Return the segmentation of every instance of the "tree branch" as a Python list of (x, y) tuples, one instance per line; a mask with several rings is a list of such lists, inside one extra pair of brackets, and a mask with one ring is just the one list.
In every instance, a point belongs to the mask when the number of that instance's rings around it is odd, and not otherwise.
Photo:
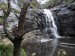
[(11, 9), (10, 6), (10, 0), (8, 0), (8, 8), (6, 12), (4, 10), (4, 16), (3, 20), (4, 18), (3, 24), (4, 30), (9, 39), (9, 41), (10, 39), (12, 43), (14, 40), (14, 35), (13, 37), (7, 29), (7, 22), (6, 22), (8, 17), (10, 14)]
[(31, 31), (39, 29), (40, 28), (29, 28), (31, 29), (24, 30), (24, 33), (23, 31), (21, 36), (22, 37), (27, 33)]
[(25, 31), (24, 26), (26, 13), (30, 4), (31, 3), (24, 3), (24, 4), (21, 10), (20, 15), (18, 19), (19, 20), (18, 25), (17, 31), (16, 29), (15, 31), (15, 36), (19, 37), (23, 37), (22, 36)]
[(15, 37), (11, 35), (9, 31), (7, 29), (7, 25), (6, 20), (7, 16), (4, 16), (4, 19), (3, 24), (4, 30), (10, 41), (11, 40), (13, 42)]
[(5, 16), (6, 14), (6, 13), (4, 9), (2, 9), (4, 14)]
[(19, 16), (18, 15), (14, 13), (17, 18), (18, 20), (19, 18)]
[(24, 37), (22, 36), (29, 32), (35, 30), (40, 29), (38, 28), (28, 28), (30, 29), (20, 30), (18, 33), (17, 30), (14, 30), (14, 34), (13, 35), (18, 38), (20, 37)]
[(29, 3), (25, 3), (23, 6), (23, 8), (21, 10), (19, 20), (18, 26), (18, 30), (23, 30), (24, 29), (24, 25), (26, 13), (30, 4)]
[(8, 1), (8, 6), (7, 15), (9, 15), (11, 10), (11, 5), (10, 7), (11, 3), (10, 5), (10, 0), (6, 0)]

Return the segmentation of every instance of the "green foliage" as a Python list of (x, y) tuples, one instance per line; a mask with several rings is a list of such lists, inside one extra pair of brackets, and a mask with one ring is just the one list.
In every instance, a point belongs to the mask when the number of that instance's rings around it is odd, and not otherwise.
[(24, 3), (25, 2), (20, 1), (22, 2), (20, 2), (16, 5), (20, 6), (21, 9), (22, 7)]
[(1, 2), (0, 5), (0, 9), (8, 10), (6, 9), (8, 8), (7, 4)]
[(12, 56), (13, 48), (11, 45), (0, 44), (0, 56)]
[[(11, 45), (0, 44), (0, 56), (12, 56), (13, 54), (13, 46)], [(24, 50), (25, 49), (21, 49), (21, 56), (26, 56), (26, 54)]]
[(23, 49), (21, 49), (21, 56), (26, 56), (25, 50)]
[(1, 16), (0, 18), (0, 24), (4, 23), (3, 22), (3, 18)]
[(74, 0), (64, 0), (63, 3), (64, 4), (68, 4), (68, 5)]
[(12, 10), (15, 14), (19, 14), (20, 12), (14, 9)]
[(32, 0), (30, 7), (32, 7), (34, 9), (39, 8), (39, 6), (40, 6), (36, 0)]
[[(34, 9), (40, 8), (38, 7), (40, 6), (36, 0), (32, 0), (31, 5), (30, 3), (30, 7), (32, 7)], [(21, 7), (22, 9), (22, 7), (24, 3), (25, 2), (21, 1), (17, 4)]]
[(3, 21), (3, 19), (0, 15), (0, 21)]

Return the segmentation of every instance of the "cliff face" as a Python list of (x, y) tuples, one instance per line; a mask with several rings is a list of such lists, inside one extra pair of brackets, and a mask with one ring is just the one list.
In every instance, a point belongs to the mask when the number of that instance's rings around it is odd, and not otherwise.
[(56, 15), (55, 19), (58, 23), (57, 22), (58, 28), (58, 30), (61, 36), (62, 35), (75, 36), (75, 7), (74, 9), (75, 6), (73, 5), (66, 6), (62, 5), (58, 6), (54, 8), (53, 9), (54, 15)]
[[(75, 3), (71, 3), (73, 4), (68, 5), (70, 6), (60, 5), (49, 10), (52, 10), (54, 16), (58, 29), (60, 35), (71, 36), (75, 36), (75, 4), (74, 6)], [(33, 10), (37, 13), (38, 13), (38, 9), (37, 11)], [(38, 14), (37, 16), (39, 17)], [(42, 23), (44, 23), (43, 21)], [(32, 13), (33, 13), (33, 12), (32, 11)], [(40, 23), (39, 22), (39, 24), (40, 24)], [(42, 27), (42, 26), (41, 25), (41, 27)]]

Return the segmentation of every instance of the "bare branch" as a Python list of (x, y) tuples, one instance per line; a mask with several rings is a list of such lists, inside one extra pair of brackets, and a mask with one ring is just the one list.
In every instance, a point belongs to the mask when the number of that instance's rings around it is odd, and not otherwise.
[(4, 14), (5, 16), (6, 14), (6, 13), (4, 9), (2, 9)]
[(27, 10), (30, 4), (29, 3), (25, 3), (23, 6), (23, 8), (21, 10), (19, 20), (18, 26), (18, 30), (20, 30), (24, 29), (24, 25), (23, 25), (25, 21), (25, 18)]
[(24, 30), (22, 33), (21, 37), (24, 37), (22, 36), (29, 32), (35, 30), (40, 29), (38, 28), (29, 28), (31, 29)]
[(4, 18), (3, 24), (4, 30), (9, 39), (13, 42), (14, 40), (14, 35), (13, 37), (7, 29), (7, 22), (6, 22), (8, 17), (10, 14), (11, 9), (10, 6), (10, 0), (8, 0), (8, 8), (6, 12), (3, 10), (5, 14), (4, 13), (4, 17), (3, 20)]
[(21, 10), (20, 15), (18, 19), (19, 20), (18, 24), (18, 28), (19, 29), (15, 30), (15, 36), (22, 37), (22, 36), (24, 33), (25, 32), (24, 27), (25, 19), (26, 13), (30, 4), (31, 3), (24, 3), (24, 4)]
[(4, 16), (4, 19), (3, 24), (4, 30), (9, 39), (13, 42), (14, 40), (14, 35), (13, 37), (7, 29), (7, 25), (5, 24), (7, 24), (6, 20), (8, 19), (5, 19), (9, 16)]
[(19, 30), (19, 31), (18, 33), (16, 29), (18, 28), (15, 28), (13, 32), (14, 32), (14, 36), (18, 37), (16, 38), (23, 37), (23, 35), (24, 35), (29, 32), (35, 30), (40, 29), (37, 27), (35, 28), (30, 28), (23, 30)]
[(10, 7), (11, 3), (10, 5), (10, 0), (6, 0), (8, 1), (8, 4), (7, 15), (9, 15), (11, 10), (11, 5)]
[(19, 18), (19, 16), (18, 15), (14, 13), (17, 18), (18, 20)]

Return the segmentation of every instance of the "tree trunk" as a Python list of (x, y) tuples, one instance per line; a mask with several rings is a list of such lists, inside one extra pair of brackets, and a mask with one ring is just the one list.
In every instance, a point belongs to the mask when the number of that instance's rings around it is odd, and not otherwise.
[(13, 56), (20, 56), (20, 52), (21, 46), (20, 47), (21, 43), (21, 40), (16, 40), (15, 39), (14, 44)]

